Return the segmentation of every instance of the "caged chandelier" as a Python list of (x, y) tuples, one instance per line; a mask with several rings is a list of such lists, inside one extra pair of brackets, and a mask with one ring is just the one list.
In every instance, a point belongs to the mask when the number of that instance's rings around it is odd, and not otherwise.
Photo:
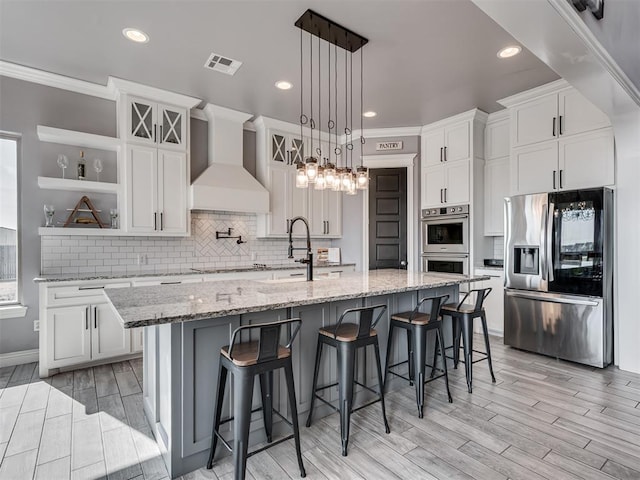
[[(363, 59), (361, 47), (368, 43), (367, 39), (308, 9), (294, 24), (300, 29), (300, 135), (303, 139), (303, 128), (309, 128), (308, 157), (301, 151), (297, 156), (296, 188), (329, 189), (355, 195), (358, 190), (367, 189), (369, 182), (368, 169), (362, 164), (362, 148), (365, 142), (363, 134)], [(354, 102), (353, 85), (353, 54), (359, 50), (360, 87), (359, 94), (360, 120), (360, 166), (353, 170), (353, 106)], [(305, 99), (304, 80), (309, 83), (308, 96)], [(344, 134), (344, 151), (337, 139)], [(323, 127), (329, 133), (322, 138)], [(307, 32), (308, 43), (304, 40)], [(323, 126), (323, 115), (326, 122)], [(305, 62), (305, 52), (308, 56)]]

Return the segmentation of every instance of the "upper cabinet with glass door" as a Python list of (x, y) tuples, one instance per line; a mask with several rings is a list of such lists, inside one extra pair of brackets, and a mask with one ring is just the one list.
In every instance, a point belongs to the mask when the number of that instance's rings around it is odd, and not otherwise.
[(272, 162), (283, 165), (292, 165), (303, 162), (305, 157), (305, 144), (303, 139), (298, 135), (276, 131), (271, 131), (271, 148), (270, 157)]
[(187, 150), (187, 109), (163, 104), (132, 96), (127, 96), (127, 142), (136, 143), (183, 151)]

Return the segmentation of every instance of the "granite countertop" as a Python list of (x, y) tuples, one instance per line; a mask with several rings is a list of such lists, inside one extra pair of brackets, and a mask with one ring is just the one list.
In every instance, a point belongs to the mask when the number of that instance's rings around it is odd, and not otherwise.
[(338, 277), (326, 276), (309, 283), (299, 279), (263, 280), (210, 281), (199, 283), (124, 288), (105, 290), (107, 296), (119, 314), (126, 328), (181, 322), (327, 302), (456, 285), (462, 283), (489, 280), (488, 276), (437, 275), (401, 270), (376, 270), (378, 271), (347, 273)]
[[(272, 271), (285, 270), (306, 269), (306, 266), (298, 263), (290, 263), (278, 265), (262, 265), (258, 267), (253, 266), (219, 269), (211, 268), (197, 268), (173, 270), (169, 270), (162, 272), (139, 271), (135, 272), (95, 273), (79, 273), (42, 275), (33, 279), (34, 283), (73, 281), (104, 280), (127, 278), (161, 277), (187, 275), (199, 275), (223, 273)], [(315, 263), (313, 268), (332, 267), (348, 267), (355, 266), (355, 263)]]

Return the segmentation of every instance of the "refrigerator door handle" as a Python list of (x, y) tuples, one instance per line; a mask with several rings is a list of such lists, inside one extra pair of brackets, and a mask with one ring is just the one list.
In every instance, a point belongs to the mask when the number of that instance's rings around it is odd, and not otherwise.
[(540, 243), (542, 247), (541, 252), (542, 256), (540, 260), (541, 262), (541, 276), (543, 281), (547, 281), (547, 265), (548, 263), (547, 258), (548, 252), (547, 243), (548, 233), (547, 235), (548, 222), (548, 218), (549, 212), (547, 204), (544, 204), (543, 207), (544, 212), (542, 221), (541, 230), (541, 236)]
[(555, 207), (554, 203), (550, 202), (547, 212), (546, 238), (545, 245), (545, 258), (548, 264), (544, 267), (547, 269), (547, 275), (549, 283), (554, 281), (554, 267), (552, 242), (553, 226), (553, 222)]
[(575, 298), (576, 297), (551, 296), (547, 294), (537, 294), (533, 292), (520, 292), (507, 289), (504, 293), (508, 296), (533, 300), (536, 300), (554, 303), (565, 304), (569, 304), (589, 306), (598, 306), (598, 302), (590, 300)]

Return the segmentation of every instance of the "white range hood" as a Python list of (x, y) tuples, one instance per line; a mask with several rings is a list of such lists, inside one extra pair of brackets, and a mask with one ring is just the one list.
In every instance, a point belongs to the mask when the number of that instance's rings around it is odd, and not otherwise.
[(250, 119), (252, 115), (213, 105), (208, 103), (203, 110), (208, 120), (208, 167), (192, 184), (190, 190), (190, 209), (195, 210), (212, 210), (249, 213), (267, 213), (269, 209), (269, 193), (243, 166), (243, 123)]

